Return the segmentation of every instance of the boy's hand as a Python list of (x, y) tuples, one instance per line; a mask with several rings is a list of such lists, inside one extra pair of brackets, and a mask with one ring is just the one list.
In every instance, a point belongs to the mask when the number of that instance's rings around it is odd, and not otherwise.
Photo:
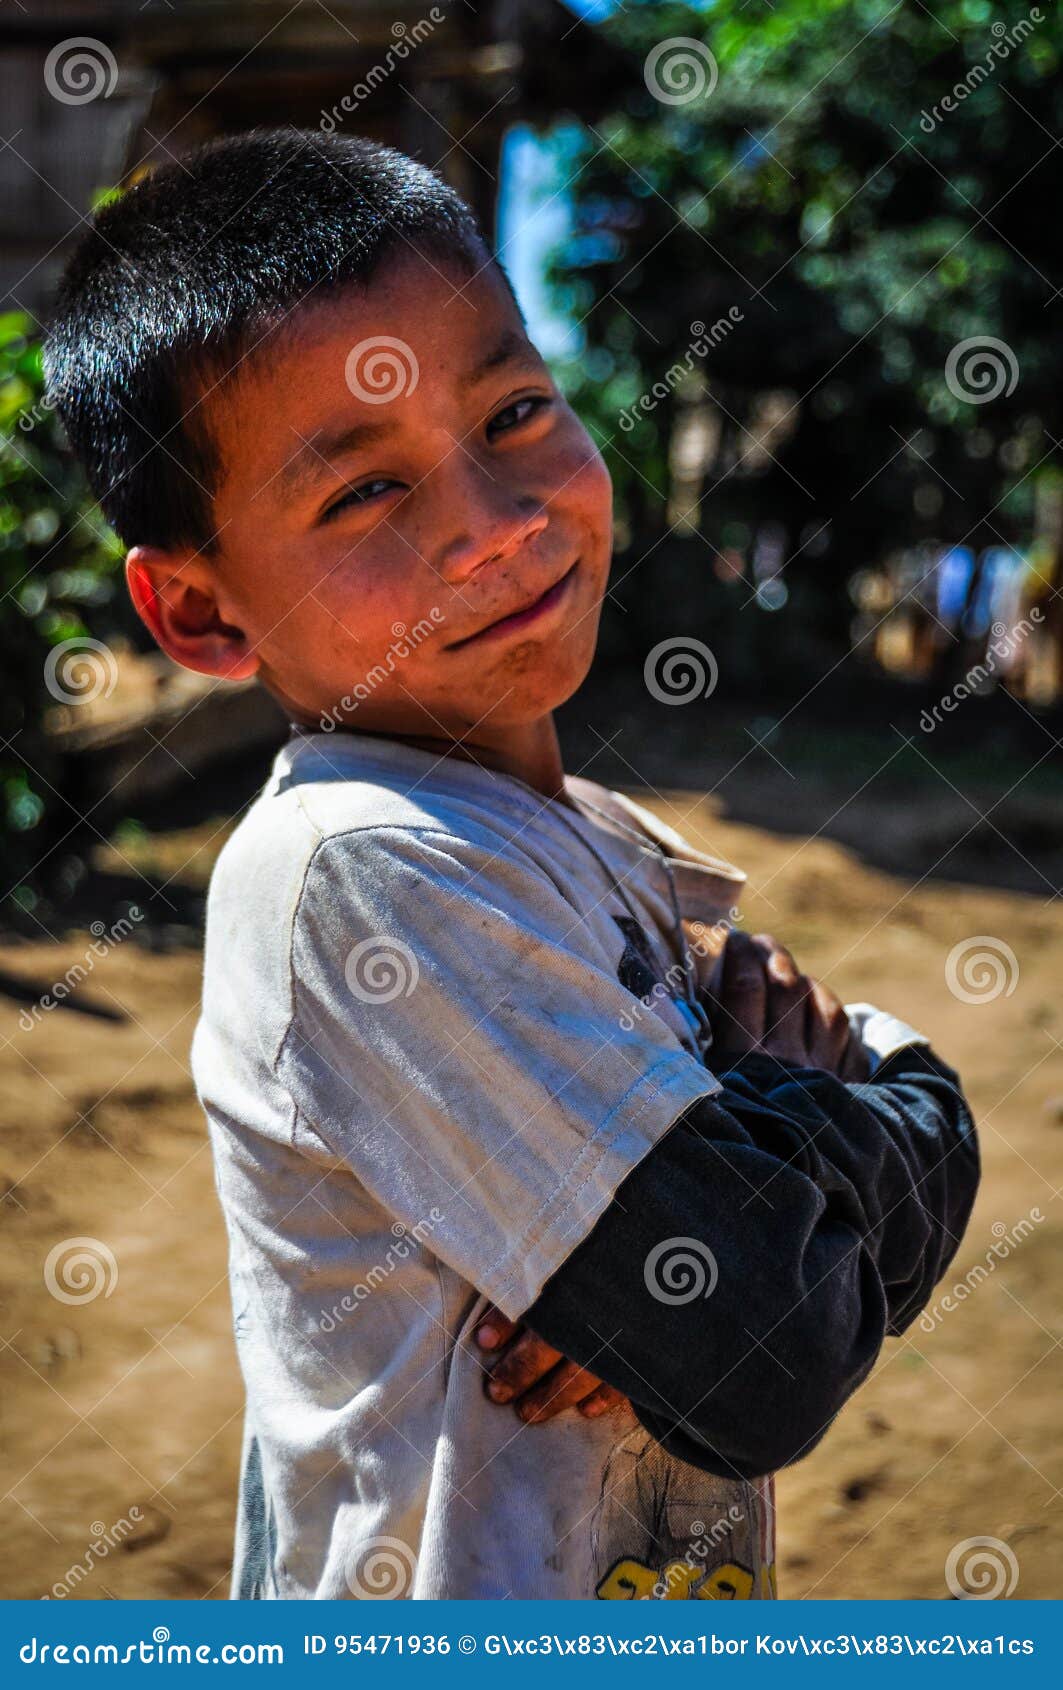
[[(829, 988), (800, 973), (790, 953), (769, 935), (750, 936), (732, 929), (715, 976), (715, 990), (705, 993), (714, 1034), (711, 1064), (716, 1068), (759, 1050), (792, 1065), (825, 1069), (853, 1082), (868, 1076), (867, 1054), (852, 1036), (843, 1004)], [(486, 1389), (491, 1401), (514, 1406), (519, 1417), (527, 1423), (543, 1423), (570, 1406), (592, 1419), (627, 1401), (620, 1392), (572, 1362), (530, 1330), (510, 1320), (491, 1305), (475, 1330), (477, 1345), (488, 1354)]]
[(718, 973), (718, 986), (708, 997), (708, 1011), (715, 1038), (710, 1060), (714, 1068), (758, 1050), (792, 1065), (820, 1068), (854, 1081), (868, 1077), (868, 1063), (862, 1047), (853, 1039), (843, 1004), (830, 989), (800, 972), (791, 954), (770, 935), (749, 936), (733, 930), (729, 935)]
[(487, 1394), (496, 1404), (513, 1404), (519, 1417), (527, 1423), (543, 1423), (569, 1407), (576, 1407), (586, 1418), (595, 1418), (628, 1401), (619, 1391), (567, 1359), (529, 1329), (509, 1320), (492, 1304), (476, 1328), (476, 1344), (493, 1358), (488, 1362)]

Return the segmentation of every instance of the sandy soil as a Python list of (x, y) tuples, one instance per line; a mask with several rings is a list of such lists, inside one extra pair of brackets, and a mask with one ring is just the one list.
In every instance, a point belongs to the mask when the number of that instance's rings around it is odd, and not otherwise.
[[(187, 1068), (200, 965), (194, 948), (152, 951), (130, 937), (110, 950), (78, 991), (78, 1002), (105, 1012), (95, 1016), (58, 1007), (35, 1018), (2, 995), (0, 1316), (5, 1528), (0, 1537), (0, 1594), (9, 1597), (224, 1597), (227, 1589), (242, 1397), (230, 1333), (224, 1238), (205, 1135)], [(889, 1345), (874, 1375), (811, 1458), (780, 1477), (780, 1595), (945, 1598), (949, 1555), (974, 1537), (1000, 1540), (990, 1556), (1015, 1597), (1063, 1596), (1063, 1447), (1058, 1432), (1063, 1363), (1063, 1230), (1056, 1192), (1063, 1180), (1063, 1012), (1059, 991), (1063, 906), (1041, 896), (928, 880), (913, 888), (827, 840), (788, 839), (721, 819), (718, 806), (675, 793), (661, 813), (749, 872), (751, 924), (772, 929), (848, 999), (871, 998), (925, 1027), (964, 1075), (983, 1131), (985, 1180), (973, 1225), (943, 1288), (962, 1286), (950, 1313)], [(0, 951), (0, 972), (39, 994), (85, 957), (92, 935), (82, 932), (59, 946), (24, 944)], [(946, 961), (956, 945), (988, 934), (1003, 962), (1003, 990), (966, 1003), (946, 988)], [(167, 875), (191, 857), (184, 879), (200, 880), (219, 840), (215, 825), (151, 845)], [(959, 1548), (956, 1578), (971, 1585), (980, 1568)], [(78, 1238), (94, 1264), (77, 1269)]]

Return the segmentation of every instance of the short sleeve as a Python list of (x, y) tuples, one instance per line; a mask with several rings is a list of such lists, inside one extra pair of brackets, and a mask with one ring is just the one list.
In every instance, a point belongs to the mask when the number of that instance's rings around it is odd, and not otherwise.
[(541, 866), (509, 841), (473, 841), (430, 830), (379, 827), (331, 837), (316, 848), (294, 918), (292, 941), (292, 1019), (278, 1069), (302, 1120), (380, 1202), (466, 1280), (516, 1319), (594, 1224), (622, 1181), (692, 1102), (720, 1091), (720, 1084), (656, 1014), (631, 1015), (634, 999), (620, 982), (604, 938), (606, 923), (576, 909)]

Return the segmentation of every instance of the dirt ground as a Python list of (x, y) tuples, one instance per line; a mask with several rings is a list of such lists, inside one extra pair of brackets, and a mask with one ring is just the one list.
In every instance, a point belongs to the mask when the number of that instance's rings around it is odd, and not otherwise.
[[(1063, 1596), (1063, 1440), (1059, 1439), (1063, 1328), (1063, 1043), (1059, 956), (1063, 953), (1063, 904), (1044, 895), (890, 876), (830, 840), (789, 838), (721, 818), (720, 804), (678, 793), (655, 807), (706, 847), (749, 871), (749, 921), (786, 939), (807, 969), (826, 976), (847, 1000), (870, 998), (923, 1027), (964, 1076), (983, 1134), (985, 1177), (973, 1224), (939, 1294), (958, 1286), (948, 1310), (889, 1345), (874, 1375), (812, 1456), (780, 1477), (780, 1596), (946, 1598), (950, 1555), (953, 1583), (972, 1590), (984, 1576), (1017, 1598)], [(0, 1536), (0, 1594), (6, 1597), (224, 1597), (227, 1593), (242, 1401), (230, 1327), (224, 1239), (205, 1134), (187, 1067), (200, 970), (195, 948), (149, 949), (134, 934), (109, 949), (77, 992), (82, 1013), (59, 1007), (36, 1016), (1, 993), (0, 1326), (5, 1529)], [(91, 932), (55, 945), (20, 944), (0, 950), (0, 971), (32, 1000), (87, 955)], [(221, 839), (216, 825), (151, 842), (152, 866), (200, 882)], [(1001, 971), (980, 977), (968, 953), (990, 948)], [(977, 1538), (997, 1539), (980, 1566)], [(960, 996), (945, 984), (951, 954)]]

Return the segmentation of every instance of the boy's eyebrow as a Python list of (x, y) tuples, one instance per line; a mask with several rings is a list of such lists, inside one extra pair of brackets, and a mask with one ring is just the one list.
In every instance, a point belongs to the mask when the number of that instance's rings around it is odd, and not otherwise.
[[(345, 422), (329, 433), (319, 432), (309, 438), (275, 475), (272, 483), (284, 497), (294, 497), (310, 489), (320, 480), (335, 458), (377, 441), (387, 434), (395, 432), (395, 422), (380, 421)], [(506, 329), (494, 348), (459, 382), (462, 389), (471, 389), (499, 368), (511, 363), (527, 366), (538, 363), (538, 354), (525, 335), (513, 329)]]
[(498, 368), (510, 363), (529, 365), (539, 362), (538, 354), (526, 336), (517, 330), (510, 328), (505, 331), (494, 348), (461, 381), (460, 385), (464, 389), (473, 387)]
[(379, 422), (346, 422), (329, 433), (318, 432), (309, 438), (275, 475), (274, 484), (284, 495), (293, 496), (313, 486), (331, 466), (334, 458), (369, 444), (394, 431), (394, 423), (383, 420)]

